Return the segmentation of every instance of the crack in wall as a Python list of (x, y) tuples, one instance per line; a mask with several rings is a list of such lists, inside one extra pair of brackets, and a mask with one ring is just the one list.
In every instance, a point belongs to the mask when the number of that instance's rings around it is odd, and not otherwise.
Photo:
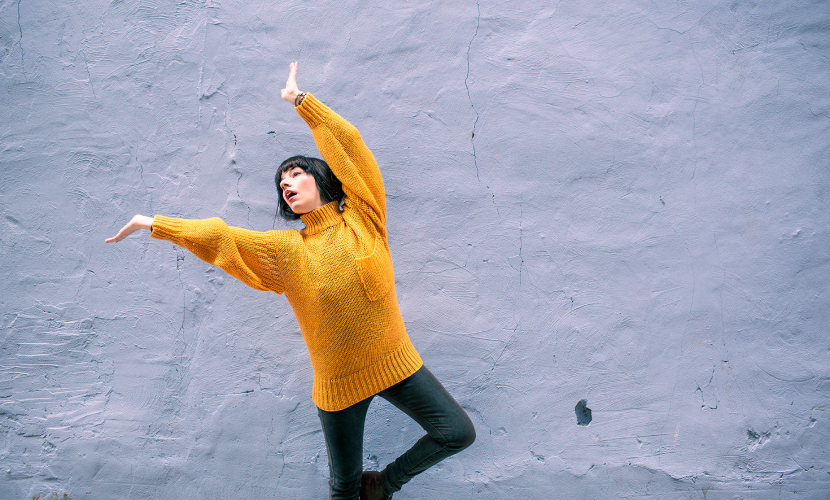
[(701, 74), (701, 83), (698, 87), (694, 100), (694, 104), (692, 112), (692, 136), (693, 158), (693, 167), (692, 180), (694, 188), (694, 197), (696, 203), (697, 201), (697, 181), (696, 177), (698, 162), (698, 152), (696, 128), (697, 111), (697, 107), (700, 100), (701, 89), (706, 85), (705, 74), (702, 66), (695, 50), (694, 43), (690, 35), (691, 48), (692, 54), (697, 64)]
[(252, 210), (249, 204), (247, 204), (241, 196), (239, 190), (239, 184), (244, 174), (244, 172), (240, 169), (235, 166), (236, 161), (232, 160), (236, 171), (240, 173), (236, 183), (236, 192), (238, 200), (246, 207), (247, 211), (247, 223), (249, 228), (252, 227), (250, 218)]
[(198, 120), (197, 124), (201, 126), (202, 114), (202, 102), (205, 97), (203, 90), (204, 78), (205, 56), (205, 52), (207, 44), (207, 35), (208, 23), (205, 19), (204, 32), (202, 40), (202, 49), (200, 53), (201, 57), (199, 68), (199, 82), (197, 92), (198, 90), (199, 99)]
[(475, 141), (475, 134), (477, 123), (479, 119), (479, 114), (475, 108), (471, 96), (468, 82), (470, 75), (470, 53), (472, 44), (476, 37), (480, 26), (480, 5), (478, 1), (476, 3), (477, 9), (476, 29), (468, 45), (467, 56), (467, 73), (464, 82), (471, 108), (473, 109), (476, 117), (473, 125), (473, 129), (471, 135), (471, 141), (473, 152), (473, 157), (477, 180), (480, 182), (479, 171), (477, 163), (477, 159)]
[[(713, 385), (715, 372), (715, 367), (713, 367), (709, 379), (703, 387), (698, 383), (695, 393), (700, 393), (701, 403), (701, 408), (705, 409), (714, 410), (718, 409), (718, 398), (714, 391)], [(713, 406), (712, 399), (714, 399), (714, 404)], [(703, 392), (705, 388), (706, 392)]]
[[(500, 213), (499, 208), (495, 201), (495, 194), (491, 192), (491, 200), (495, 208), (500, 222), (504, 221), (501, 217)], [(488, 188), (489, 190), (489, 185)]]
[(23, 73), (25, 79), (25, 73), (24, 56), (25, 54), (22, 45), (23, 32), (21, 23), (20, 4), (20, 0), (18, 0), (17, 9), (17, 23), (20, 35), (17, 44), (20, 48), (21, 52), (21, 68)]
[[(477, 10), (476, 23), (476, 28), (468, 44), (466, 59), (467, 61), (467, 70), (464, 83), (470, 106), (474, 113), (475, 117), (471, 133), (471, 141), (473, 161), (476, 172), (477, 182), (481, 182), (479, 169), (477, 159), (477, 155), (475, 139), (477, 124), (481, 115), (477, 110), (473, 102), (469, 85), (471, 65), (470, 61), (471, 47), (478, 34), (480, 26), (481, 16), (480, 2), (477, 0), (476, 3)], [(489, 186), (486, 186), (491, 195), (491, 200), (496, 210), (498, 219), (502, 222), (500, 211), (495, 199), (495, 194), (490, 190)]]
[(97, 101), (97, 96), (94, 87), (88, 63), (86, 56), (86, 51), (82, 49), (81, 53), (83, 57), (85, 66), (85, 71), (87, 75), (91, 90), (93, 94), (93, 98)]
[(187, 306), (186, 295), (186, 286), (182, 277), (182, 269), (180, 263), (183, 263), (186, 255), (184, 250), (179, 247), (174, 245), (174, 251), (176, 255), (176, 267), (179, 279), (182, 289), (182, 322), (176, 336), (177, 340), (184, 332)]

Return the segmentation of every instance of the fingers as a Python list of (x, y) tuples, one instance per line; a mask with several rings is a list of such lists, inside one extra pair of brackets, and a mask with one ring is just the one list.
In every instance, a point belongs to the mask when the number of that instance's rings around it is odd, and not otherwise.
[(111, 243), (120, 241), (124, 238), (119, 232), (119, 234), (113, 237), (109, 238), (105, 240), (105, 243)]
[(290, 63), (289, 70), (289, 75), (287, 83), (287, 87), (291, 89), (296, 90), (297, 88), (297, 84), (296, 80), (298, 69), (298, 62), (297, 61)]
[(136, 231), (132, 226), (132, 221), (126, 225), (120, 230), (116, 236), (106, 239), (105, 242), (108, 243), (118, 242), (122, 240), (134, 232)]
[(296, 78), (298, 66), (298, 62), (294, 62), (290, 63), (289, 68), (289, 74), (288, 78), (286, 82), (286, 86), (281, 91), (281, 98), (289, 102), (293, 102), (298, 92), (298, 86), (297, 88)]
[(297, 88), (296, 79), (298, 64), (296, 61), (289, 64), (289, 74), (288, 78), (286, 82), (286, 89), (290, 91)]

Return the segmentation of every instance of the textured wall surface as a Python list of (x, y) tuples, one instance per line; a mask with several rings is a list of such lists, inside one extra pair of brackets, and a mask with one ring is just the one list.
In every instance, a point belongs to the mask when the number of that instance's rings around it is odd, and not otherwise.
[[(311, 369), (295, 320), (283, 296), (252, 290), (173, 245), (138, 234), (117, 245), (103, 244), (135, 213), (198, 218), (220, 216), (231, 225), (260, 230), (290, 227), (275, 218), (274, 168), (290, 154), (317, 154), (305, 124), (279, 96), (290, 60), (300, 60), (299, 83), (356, 125), (380, 162), (387, 186), (392, 251), (402, 312), (414, 343), (430, 367), (473, 417), (479, 436), (472, 448), (423, 474), (395, 499), (827, 498), (830, 493), (830, 122), (830, 4), (826, 1), (547, 1), (345, 2), (196, 0), (94, 1), (1, 0), (0, 16), (0, 498), (325, 498), (328, 471), (319, 422), (310, 399)], [(416, 424), (378, 400), (370, 408), (365, 454), (367, 468), (383, 465), (419, 435)]]

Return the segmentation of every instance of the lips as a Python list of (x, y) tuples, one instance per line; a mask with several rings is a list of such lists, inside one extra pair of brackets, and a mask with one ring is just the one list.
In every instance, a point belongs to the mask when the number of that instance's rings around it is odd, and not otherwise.
[(292, 198), (296, 196), (297, 193), (291, 190), (285, 190), (284, 193), (284, 197), (288, 202), (292, 201)]

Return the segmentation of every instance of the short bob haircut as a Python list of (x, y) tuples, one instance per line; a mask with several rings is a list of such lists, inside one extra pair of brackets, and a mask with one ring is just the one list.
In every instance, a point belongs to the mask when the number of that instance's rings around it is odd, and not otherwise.
[(325, 161), (317, 158), (307, 157), (298, 155), (287, 159), (280, 165), (275, 175), (275, 182), (279, 197), (278, 214), (286, 220), (295, 220), (300, 218), (300, 214), (296, 214), (289, 206), (283, 197), (283, 191), (280, 185), (283, 173), (297, 167), (314, 177), (316, 185), (323, 203), (328, 203), (334, 201), (341, 202), (344, 197), (344, 193), (341, 182), (333, 173)]

